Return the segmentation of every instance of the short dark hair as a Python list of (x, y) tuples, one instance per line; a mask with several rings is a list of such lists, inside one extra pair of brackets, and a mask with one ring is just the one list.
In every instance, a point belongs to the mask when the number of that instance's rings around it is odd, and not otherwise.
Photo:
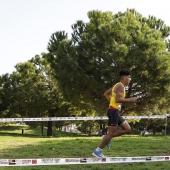
[(119, 70), (119, 74), (120, 78), (122, 76), (129, 76), (131, 74), (130, 71), (124, 69), (120, 71)]

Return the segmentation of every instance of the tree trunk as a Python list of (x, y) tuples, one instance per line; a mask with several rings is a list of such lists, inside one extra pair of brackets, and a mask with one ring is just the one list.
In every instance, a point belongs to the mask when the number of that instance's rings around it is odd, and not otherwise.
[(45, 126), (41, 125), (41, 131), (43, 137), (44, 135), (44, 127)]
[(102, 135), (105, 135), (106, 133), (105, 121), (104, 123), (103, 121), (102, 131)]
[(156, 129), (157, 128), (153, 127), (153, 135), (157, 134), (156, 133)]
[[(47, 136), (53, 136), (53, 122), (52, 121), (48, 121), (47, 126)], [(52, 108), (48, 110), (48, 114), (49, 112), (48, 117), (54, 117), (56, 114), (58, 110), (58, 108), (52, 109)]]
[(48, 127), (47, 132), (47, 136), (53, 136), (52, 123), (52, 121), (48, 121)]
[(102, 130), (102, 120), (100, 123), (100, 130)]
[(84, 127), (84, 133), (87, 134), (87, 126), (85, 122)]
[(91, 136), (92, 128), (92, 126), (90, 124), (89, 131), (88, 135)]

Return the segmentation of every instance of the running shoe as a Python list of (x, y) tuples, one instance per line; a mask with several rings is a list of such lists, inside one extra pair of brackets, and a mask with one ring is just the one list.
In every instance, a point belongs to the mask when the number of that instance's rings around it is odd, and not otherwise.
[(102, 153), (102, 151), (100, 149), (99, 151), (93, 150), (95, 151), (91, 154), (94, 156), (98, 158), (106, 158)]

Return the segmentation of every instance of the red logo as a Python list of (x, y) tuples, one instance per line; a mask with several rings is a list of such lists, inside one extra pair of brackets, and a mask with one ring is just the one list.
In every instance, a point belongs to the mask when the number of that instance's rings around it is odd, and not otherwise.
[(32, 160), (32, 164), (37, 164), (37, 160)]

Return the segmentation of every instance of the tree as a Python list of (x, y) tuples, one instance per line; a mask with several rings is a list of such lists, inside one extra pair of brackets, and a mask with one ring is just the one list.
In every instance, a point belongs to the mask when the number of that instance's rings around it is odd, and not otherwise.
[[(65, 116), (73, 113), (69, 112), (69, 108), (71, 111), (71, 105), (67, 102), (63, 100), (62, 94), (59, 90), (57, 80), (53, 78), (53, 76), (51, 73), (51, 68), (49, 64), (45, 58), (36, 55), (35, 57), (28, 61), (24, 63), (18, 63), (16, 66), (16, 70), (10, 75), (4, 75), (1, 79), (1, 98), (0, 96), (1, 102), (1, 112), (5, 112), (7, 114), (3, 117), (46, 117)], [(52, 121), (48, 121), (47, 128), (48, 126), (47, 133), (48, 136), (52, 136)], [(40, 124), (38, 123), (39, 122), (29, 122), (28, 124), (34, 127)], [(44, 125), (43, 121), (41, 124)]]
[(167, 106), (166, 98), (169, 94), (170, 73), (169, 60), (170, 54), (168, 50), (167, 51), (168, 44), (165, 40), (169, 34), (170, 28), (165, 25), (163, 21), (159, 20), (151, 16), (147, 19), (134, 10), (128, 10), (124, 13), (120, 12), (114, 15), (110, 12), (92, 11), (88, 12), (89, 22), (78, 21), (72, 25), (73, 32), (70, 40), (65, 32), (57, 32), (52, 35), (48, 45), (49, 54), (45, 55), (53, 69), (53, 73), (59, 82), (59, 86), (62, 90), (66, 99), (79, 106), (83, 103), (85, 108), (89, 108), (98, 114), (103, 115), (103, 111), (107, 104), (102, 94), (106, 89), (110, 87), (119, 80), (118, 75), (118, 70), (125, 68), (131, 70), (133, 80), (127, 90), (127, 97), (132, 96), (137, 96), (141, 99), (139, 103), (135, 105), (125, 106), (125, 110), (129, 113), (133, 111), (139, 114), (153, 114), (161, 111), (161, 113), (165, 112), (169, 109)]
[(0, 112), (1, 117), (7, 117), (9, 113), (11, 101), (12, 91), (12, 89), (10, 75), (8, 74), (3, 74), (5, 75), (0, 76)]
[(144, 132), (142, 135), (144, 136), (146, 131), (152, 133), (154, 136), (157, 132), (158, 133), (164, 134), (165, 130), (165, 119), (141, 119), (140, 121), (133, 124), (134, 123), (130, 123), (130, 124), (132, 128), (132, 133), (137, 134), (141, 134), (139, 133)]

